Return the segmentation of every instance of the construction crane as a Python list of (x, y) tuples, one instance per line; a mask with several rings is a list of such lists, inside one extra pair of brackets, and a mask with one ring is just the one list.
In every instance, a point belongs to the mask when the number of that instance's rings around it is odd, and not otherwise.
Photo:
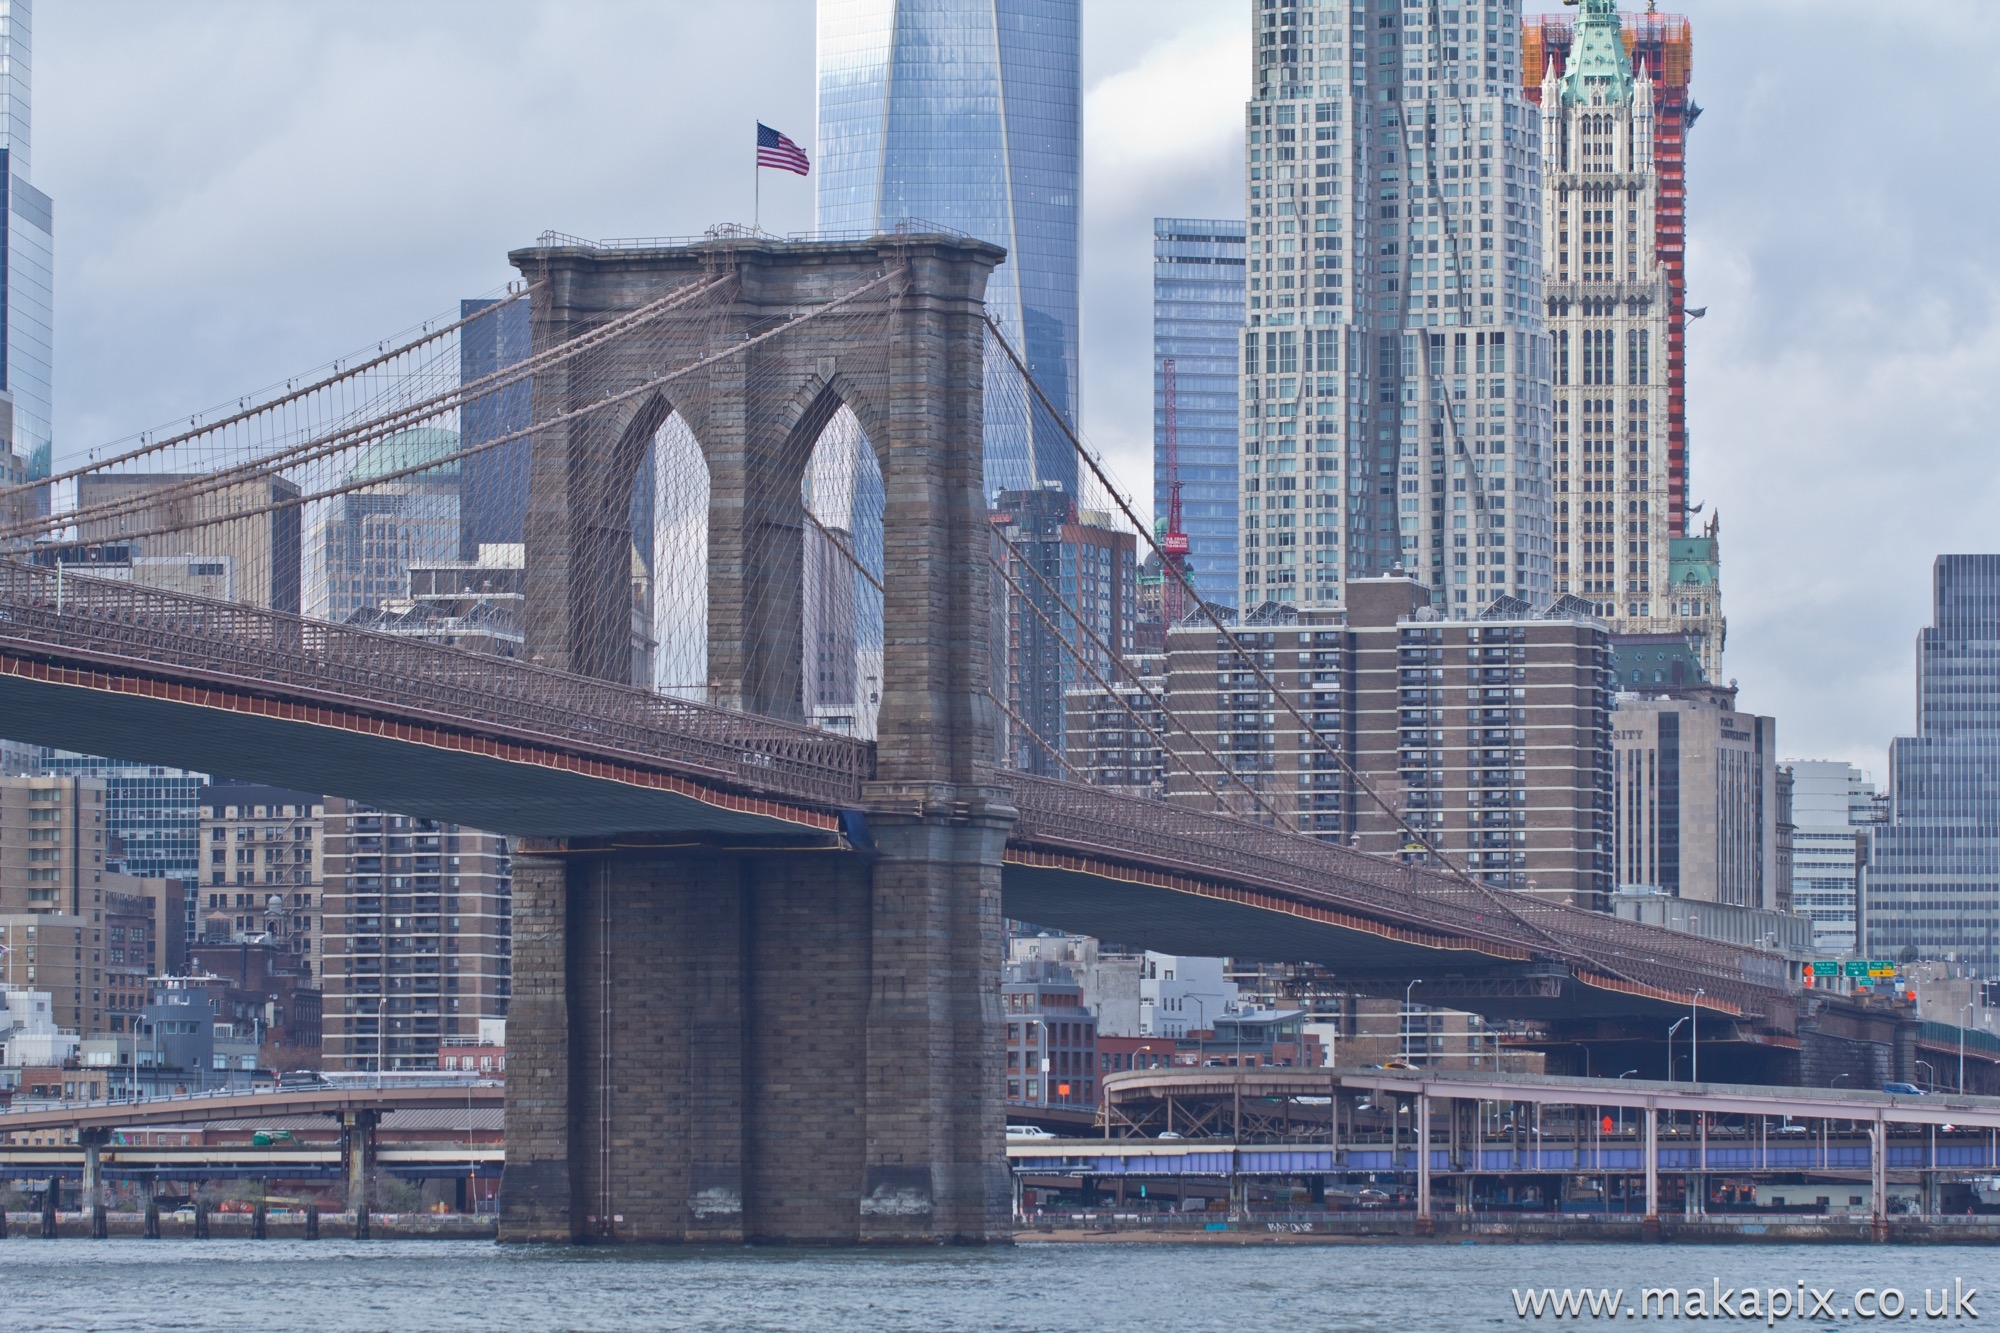
[(1176, 360), (1168, 357), (1163, 363), (1164, 381), (1165, 456), (1169, 500), (1166, 531), (1161, 542), (1165, 560), (1172, 568), (1163, 570), (1163, 615), (1167, 627), (1176, 624), (1186, 613), (1186, 588), (1180, 576), (1188, 572), (1189, 540), (1182, 527), (1182, 485), (1178, 470)]

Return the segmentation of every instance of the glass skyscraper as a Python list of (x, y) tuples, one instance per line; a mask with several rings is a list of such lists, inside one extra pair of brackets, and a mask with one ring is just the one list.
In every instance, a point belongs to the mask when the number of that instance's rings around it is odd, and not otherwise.
[(1890, 820), (1875, 830), (1875, 847), (1862, 908), (1863, 950), (1879, 958), (1902, 959), (1907, 950), (1924, 959), (1958, 958), (1989, 978), (2000, 974), (2000, 791), (2000, 555), (1944, 555), (1934, 562), (1934, 626), (1920, 631), (1917, 648), (1917, 735), (1893, 740), (1890, 751)]
[(49, 474), (52, 451), (52, 307), (53, 279), (52, 200), (31, 184), (32, 0), (0, 0), (0, 189), (5, 189), (5, 207), (0, 209), (0, 286), (6, 326), (0, 346), (0, 423), (13, 451), (27, 460), (30, 477)]
[[(199, 791), (210, 780), (200, 773), (41, 748), (32, 766), (40, 775), (98, 778), (105, 783), (106, 843), (114, 858), (123, 860), (125, 873), (140, 877), (176, 879), (192, 887), (199, 875)], [(190, 892), (185, 902), (187, 939), (198, 938), (198, 899)]]
[[(987, 306), (1044, 390), (1073, 424), (1078, 412), (1078, 240), (1080, 133), (1080, 0), (818, 0), (818, 227), (825, 232), (879, 232), (907, 223), (935, 223), (1006, 247), (1009, 258), (988, 283)], [(1074, 495), (1076, 465), (1070, 444), (1053, 422), (1035, 419), (1018, 395), (990, 394), (986, 425), (987, 495), (1055, 482)]]
[(1170, 488), (1166, 452), (1165, 363), (1175, 362), (1175, 411), (1178, 475), (1182, 484), (1183, 526), (1190, 540), (1189, 570), (1201, 598), (1225, 606), (1237, 605), (1238, 477), (1238, 356), (1244, 316), (1244, 221), (1234, 220), (1156, 218), (1154, 236), (1154, 514), (1163, 519), (1169, 512)]
[(1252, 0), (1252, 96), (1246, 107), (1247, 284), (1241, 416), (1241, 586), (1245, 608), (1269, 601), (1322, 610), (1341, 606), (1344, 580), (1404, 570), (1431, 585), (1436, 606), (1453, 616), (1474, 615), (1503, 595), (1540, 606), (1552, 597), (1550, 346), (1542, 290), (1540, 126), (1522, 90), (1519, 0), (1472, 6), (1405, 5), (1401, 0)]

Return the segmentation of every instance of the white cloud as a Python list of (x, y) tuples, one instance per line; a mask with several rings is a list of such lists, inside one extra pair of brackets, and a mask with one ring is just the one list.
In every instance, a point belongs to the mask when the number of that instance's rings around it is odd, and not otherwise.
[[(325, 361), (506, 281), (505, 252), (547, 227), (587, 235), (683, 234), (750, 213), (749, 127), (758, 116), (797, 134), (813, 125), (811, 0), (630, 4), (598, 0), (158, 6), (73, 0), (37, 14), (35, 182), (56, 197), (58, 448), (75, 452)], [(1994, 549), (1993, 423), (2000, 418), (2000, 244), (1985, 127), (2000, 119), (2000, 7), (1989, 0), (1686, 0), (1697, 33), (1696, 90), (1708, 112), (1693, 135), (1690, 184), (1692, 302), (1714, 312), (1690, 331), (1694, 494), (1722, 513), (1730, 662), (1749, 706), (1776, 713), (1786, 752), (1880, 763), (1887, 738), (1910, 727), (1913, 631), (1928, 618), (1929, 561), (1940, 551)], [(1085, 0), (1084, 423), (1143, 507), (1150, 501), (1151, 218), (1241, 215), (1240, 123), (1249, 67), (1247, 8), (1240, 0)], [(781, 231), (810, 225), (810, 185), (770, 178), (764, 220)]]

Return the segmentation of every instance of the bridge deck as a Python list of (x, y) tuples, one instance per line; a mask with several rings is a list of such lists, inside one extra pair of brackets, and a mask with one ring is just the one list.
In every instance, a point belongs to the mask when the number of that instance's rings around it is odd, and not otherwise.
[[(0, 560), (0, 729), (12, 737), (331, 790), (391, 807), (516, 834), (666, 834), (670, 837), (835, 840), (873, 770), (873, 747), (845, 737), (454, 648)], [(1547, 997), (1568, 1012), (1653, 1012), (1698, 1001), (1715, 1015), (1785, 1030), (1789, 980), (1778, 957), (1532, 899), (1236, 819), (1024, 774), (1008, 774), (1019, 815), (1006, 852), (1008, 914), (1132, 943), (1171, 939), (1177, 949), (1328, 963), (1347, 976), (1424, 970), (1483, 978), (1560, 973), (1581, 983), (1582, 995), (1552, 984)]]

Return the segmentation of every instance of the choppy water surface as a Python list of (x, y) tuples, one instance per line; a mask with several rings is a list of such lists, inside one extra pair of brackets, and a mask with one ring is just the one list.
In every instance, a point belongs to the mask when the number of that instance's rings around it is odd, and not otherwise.
[[(1269, 1247), (1181, 1244), (1024, 1245), (1010, 1250), (898, 1252), (736, 1250), (616, 1251), (513, 1249), (477, 1242), (44, 1241), (14, 1238), (0, 1243), (0, 1333), (91, 1330), (227, 1330), (231, 1333), (427, 1333), (431, 1330), (790, 1333), (1179, 1333), (1183, 1329), (1262, 1333), (1622, 1326), (1628, 1330), (1776, 1326), (1795, 1330), (2000, 1327), (2000, 1254), (1991, 1248), (1363, 1245)], [(1517, 1315), (1515, 1291), (1625, 1288), (1624, 1311), (1596, 1316)], [(1727, 1316), (1664, 1318), (1636, 1313), (1640, 1290), (1668, 1286), (1726, 1295)], [(1772, 1292), (1798, 1289), (1836, 1292), (1826, 1313), (1767, 1317)], [(1857, 1291), (1895, 1288), (1906, 1310), (1899, 1318), (1857, 1318), (1850, 1308)], [(1925, 1314), (1926, 1293), (1953, 1292), (1944, 1315)], [(1756, 1314), (1744, 1310), (1743, 1287), (1757, 1289)], [(1956, 1302), (1971, 1287), (1974, 1319)]]

